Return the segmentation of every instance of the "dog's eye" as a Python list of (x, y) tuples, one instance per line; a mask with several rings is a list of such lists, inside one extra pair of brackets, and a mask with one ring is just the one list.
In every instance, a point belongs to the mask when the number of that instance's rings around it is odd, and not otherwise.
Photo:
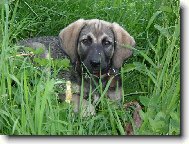
[(110, 46), (112, 43), (111, 42), (107, 40), (103, 40), (102, 43), (104, 46)]
[(88, 37), (85, 39), (81, 40), (82, 43), (87, 46), (91, 45), (92, 41), (93, 40), (89, 37)]

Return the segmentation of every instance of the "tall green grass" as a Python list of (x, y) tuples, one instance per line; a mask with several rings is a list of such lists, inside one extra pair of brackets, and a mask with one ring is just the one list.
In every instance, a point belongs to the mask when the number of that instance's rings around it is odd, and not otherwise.
[[(83, 1), (74, 1), (70, 0), (64, 1), (52, 1), (46, 0), (42, 1), (28, 0), (17, 0), (9, 2), (5, 0), (0, 3), (1, 10), (0, 35), (0, 133), (11, 135), (95, 135), (121, 135), (125, 134), (125, 126), (128, 122), (133, 124), (135, 135), (180, 135), (180, 33), (180, 28), (179, 1), (175, 0), (159, 1), (161, 0), (129, 0), (111, 1), (107, 0), (101, 1), (95, 1), (91, 0)], [(94, 116), (84, 118), (79, 114), (74, 114), (70, 105), (66, 103), (61, 103), (57, 100), (58, 96), (56, 89), (57, 83), (65, 83), (65, 81), (57, 79), (57, 75), (59, 68), (53, 60), (48, 60), (48, 64), (41, 68), (34, 65), (29, 58), (16, 56), (18, 48), (15, 44), (20, 39), (37, 36), (52, 35), (57, 35), (61, 29), (79, 18), (89, 19), (93, 18), (97, 18), (119, 23), (135, 38), (137, 45), (134, 51), (133, 57), (128, 60), (123, 66), (121, 73), (123, 79), (124, 97), (124, 102), (118, 105), (103, 97), (99, 103), (97, 114)], [(140, 128), (134, 127), (134, 121), (132, 117), (132, 109), (125, 110), (124, 104), (131, 101), (138, 101), (142, 107), (140, 114), (142, 118), (142, 124)], [(50, 66), (55, 70), (53, 74), (46, 71)], [(60, 69), (66, 69), (66, 64)]]

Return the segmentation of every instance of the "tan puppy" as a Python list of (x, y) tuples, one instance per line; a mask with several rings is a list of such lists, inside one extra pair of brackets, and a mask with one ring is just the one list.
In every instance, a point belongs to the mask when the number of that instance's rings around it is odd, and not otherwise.
[[(85, 69), (86, 67), (90, 73), (99, 77), (100, 72), (102, 78), (103, 76), (104, 85), (106, 85), (107, 81), (111, 75), (115, 76), (108, 92), (108, 96), (112, 99), (121, 99), (121, 86), (120, 79), (118, 75), (119, 70), (122, 65), (124, 60), (128, 58), (132, 53), (131, 49), (126, 48), (128, 45), (133, 47), (135, 44), (134, 38), (130, 36), (129, 33), (116, 23), (111, 23), (101, 20), (96, 19), (88, 20), (79, 19), (79, 20), (71, 24), (60, 32), (59, 36), (61, 40), (61, 45), (65, 52), (70, 57), (72, 62), (75, 66), (78, 72), (80, 73), (84, 72), (81, 69), (81, 63), (85, 65)], [(116, 85), (116, 80), (118, 83), (118, 89), (117, 94), (115, 93)]]
[[(109, 88), (107, 92), (107, 96), (111, 99), (120, 100), (122, 96), (122, 91), (121, 80), (119, 75), (119, 71), (124, 61), (133, 54), (129, 46), (134, 47), (135, 45), (135, 41), (133, 37), (129, 33), (116, 23), (111, 23), (101, 20), (95, 19), (89, 20), (79, 19), (66, 27), (60, 32), (59, 37), (44, 37), (36, 38), (25, 40), (20, 42), (20, 45), (30, 46), (36, 48), (42, 45), (45, 50), (45, 53), (47, 53), (48, 49), (51, 48), (51, 58), (62, 58), (66, 55), (69, 57), (73, 65), (73, 69), (68, 79), (73, 83), (79, 86), (81, 85), (81, 79), (84, 75), (84, 98), (88, 97), (90, 87), (92, 87), (92, 90), (95, 90), (92, 95), (95, 103), (101, 95), (96, 87), (98, 87), (99, 80), (101, 81), (104, 89), (110, 79), (111, 81)], [(73, 94), (79, 96), (75, 99), (73, 98), (74, 103), (78, 103), (80, 92)], [(44, 57), (48, 54), (44, 54), (43, 57)]]

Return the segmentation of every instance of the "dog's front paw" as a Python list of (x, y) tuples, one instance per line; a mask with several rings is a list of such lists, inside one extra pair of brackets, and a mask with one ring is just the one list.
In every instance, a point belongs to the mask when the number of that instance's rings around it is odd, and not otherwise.
[[(95, 109), (95, 107), (88, 101), (84, 99), (83, 98), (81, 102), (80, 101), (80, 97), (81, 96), (77, 95), (74, 94), (71, 101), (73, 104), (74, 108), (74, 112), (77, 113), (78, 113), (80, 108), (81, 108), (81, 110), (82, 117), (87, 117), (93, 115), (95, 115), (96, 114)], [(81, 103), (81, 107), (80, 106)]]
[(108, 93), (108, 97), (112, 100), (120, 101), (122, 97), (122, 90), (123, 89), (119, 88), (115, 90), (109, 90)]

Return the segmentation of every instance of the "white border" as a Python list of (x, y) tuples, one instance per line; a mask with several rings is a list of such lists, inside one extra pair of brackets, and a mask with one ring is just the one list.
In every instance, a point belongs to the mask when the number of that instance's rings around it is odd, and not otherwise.
[(189, 4), (188, 0), (181, 0), (181, 6), (184, 11), (184, 14), (182, 18), (183, 18), (185, 23), (183, 24), (182, 25), (182, 31), (183, 37), (182, 35), (183, 41), (182, 39), (183, 44), (182, 51), (182, 82), (181, 86), (182, 94), (182, 105), (182, 117), (184, 120), (182, 121), (183, 135), (180, 137), (127, 137), (105, 137), (107, 138), (99, 137), (98, 138), (92, 137), (56, 137), (52, 138), (48, 137), (21, 137), (9, 138), (5, 136), (0, 136), (0, 144), (31, 144), (35, 143), (36, 144), (50, 144), (54, 143), (58, 144), (69, 143), (86, 144), (84, 143), (90, 144), (88, 143), (93, 144), (93, 143), (98, 144), (110, 143), (114, 144), (116, 143), (129, 144), (189, 144), (189, 124), (188, 126), (189, 118), (188, 119), (189, 111), (189, 100), (188, 96), (189, 92), (189, 81), (188, 76), (189, 72), (188, 68), (189, 62), (189, 55), (188, 57), (189, 52), (188, 47), (189, 49), (189, 30), (187, 27), (189, 24), (188, 19), (189, 21)]
[(189, 45), (189, 28), (188, 30), (189, 22), (189, 4), (188, 0), (181, 0), (181, 7), (184, 13), (182, 18), (184, 22), (182, 25), (182, 36), (183, 48), (181, 49), (182, 51), (182, 82), (181, 86), (182, 94), (182, 103), (183, 105), (181, 110), (182, 110), (183, 125), (182, 123), (183, 133), (182, 142), (185, 144), (189, 144), (189, 124), (188, 126), (189, 118), (189, 100), (188, 96), (189, 92), (189, 78), (188, 76), (189, 72), (188, 68), (189, 56), (189, 49), (188, 51)]

